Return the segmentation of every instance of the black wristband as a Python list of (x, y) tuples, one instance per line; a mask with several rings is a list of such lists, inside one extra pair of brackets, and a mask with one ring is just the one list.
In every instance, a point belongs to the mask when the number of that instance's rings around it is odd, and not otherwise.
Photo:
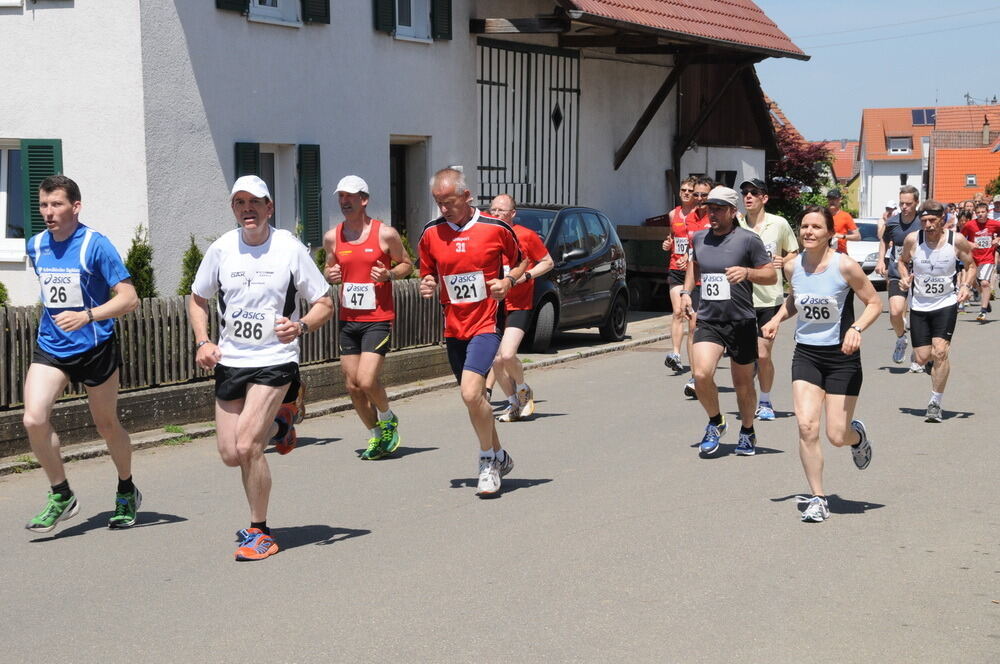
[(86, 309), (87, 314), (89, 323), (93, 323), (95, 321), (92, 309), (88, 308), (89, 309)]
[(195, 349), (197, 350), (199, 349), (203, 346), (211, 342), (207, 340), (206, 340), (196, 343)]

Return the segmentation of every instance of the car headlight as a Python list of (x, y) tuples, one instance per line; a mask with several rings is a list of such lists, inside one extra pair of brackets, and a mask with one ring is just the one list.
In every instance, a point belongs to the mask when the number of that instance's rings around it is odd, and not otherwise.
[(865, 262), (877, 262), (878, 256), (878, 252), (872, 252), (866, 257)]

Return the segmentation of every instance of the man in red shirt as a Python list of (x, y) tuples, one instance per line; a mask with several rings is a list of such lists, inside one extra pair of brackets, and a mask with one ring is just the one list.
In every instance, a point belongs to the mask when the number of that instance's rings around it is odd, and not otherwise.
[[(491, 407), (485, 396), (485, 381), (499, 348), (503, 314), (500, 302), (512, 287), (522, 280), (524, 272), (517, 238), (512, 228), (501, 220), (481, 214), (472, 204), (473, 198), (461, 172), (447, 167), (437, 172), (432, 181), (431, 192), (442, 216), (426, 224), (418, 246), (421, 277), (420, 295), (430, 299), (438, 289), (445, 316), (445, 338), (450, 365), (461, 387), (461, 394), (480, 444), (477, 496), (492, 496), (499, 492), (501, 480), (513, 467), (513, 459), (500, 445)], [(501, 272), (504, 261), (513, 267), (505, 278)]]
[(856, 241), (861, 240), (861, 234), (852, 216), (847, 212), (841, 209), (842, 197), (841, 192), (837, 189), (832, 189), (827, 193), (828, 207), (834, 219), (835, 238), (837, 239), (837, 246), (836, 250), (840, 253), (847, 253), (847, 240)]
[[(670, 225), (670, 234), (662, 243), (663, 250), (670, 253), (668, 272), (668, 286), (673, 314), (671, 328), (672, 352), (665, 357), (664, 364), (676, 372), (683, 372), (683, 366), (680, 355), (680, 346), (684, 333), (685, 321), (680, 304), (680, 290), (682, 290), (688, 250), (688, 235), (686, 219), (705, 198), (694, 198), (695, 187), (699, 178), (689, 177), (680, 183), (680, 196), (681, 204), (674, 208), (669, 215)], [(688, 342), (688, 354), (690, 359), (690, 336)], [(711, 189), (710, 185), (704, 192), (706, 194)]]
[[(524, 379), (523, 367), (516, 353), (530, 324), (533, 307), (534, 280), (552, 269), (554, 262), (540, 237), (531, 229), (515, 223), (516, 205), (513, 197), (507, 194), (500, 194), (491, 201), (490, 213), (512, 227), (518, 240), (523, 257), (521, 268), (525, 270), (523, 282), (511, 289), (504, 301), (506, 316), (505, 326), (498, 353), (486, 383), (488, 397), (494, 381), (499, 382), (501, 387), (508, 396), (509, 406), (496, 418), (502, 422), (512, 422), (534, 414), (533, 392)], [(504, 271), (509, 271), (510, 265), (505, 264)]]
[(340, 284), (339, 329), (340, 364), (356, 413), (370, 433), (367, 449), (360, 455), (363, 460), (374, 460), (393, 453), (399, 446), (398, 419), (391, 409), (381, 376), (385, 356), (388, 352), (392, 321), (395, 315), (391, 281), (407, 277), (413, 270), (412, 262), (404, 248), (399, 234), (394, 228), (368, 216), (366, 210), (369, 199), (368, 184), (358, 176), (348, 175), (337, 184), (338, 199), (345, 221), (324, 235), (324, 247), (327, 257), (325, 276), (330, 283)]
[(995, 270), (996, 248), (1000, 242), (1000, 221), (989, 219), (989, 206), (984, 201), (975, 204), (976, 217), (965, 224), (961, 232), (973, 244), (972, 257), (977, 266), (977, 278), (981, 295), (981, 310), (976, 320), (984, 322), (991, 311), (990, 302), (991, 282)]

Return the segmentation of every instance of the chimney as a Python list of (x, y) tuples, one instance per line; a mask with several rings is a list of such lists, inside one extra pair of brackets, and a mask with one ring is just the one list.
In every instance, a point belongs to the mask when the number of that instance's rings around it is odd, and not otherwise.
[(845, 152), (847, 143), (847, 139), (841, 139), (841, 146), (840, 150)]
[(989, 123), (988, 116), (984, 115), (984, 122), (982, 130), (982, 144), (987, 147), (990, 143), (990, 127)]

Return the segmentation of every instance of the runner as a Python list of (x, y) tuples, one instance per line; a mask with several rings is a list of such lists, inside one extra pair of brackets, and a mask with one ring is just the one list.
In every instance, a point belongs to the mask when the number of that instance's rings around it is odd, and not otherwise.
[[(215, 369), (216, 425), (219, 454), (226, 466), (239, 467), (250, 510), (250, 527), (237, 533), (240, 543), (234, 557), (240, 561), (262, 559), (279, 552), (266, 521), (272, 479), (264, 452), (268, 440), (273, 440), (280, 455), (293, 451), (297, 440), (294, 424), (299, 383), (299, 337), (329, 321), (333, 310), (329, 287), (304, 246), (289, 231), (273, 229), (268, 223), (275, 209), (265, 182), (253, 175), (238, 178), (232, 188), (230, 202), (238, 227), (224, 234), (209, 246), (194, 280), (188, 313), (196, 341), (196, 363), (205, 370)], [(218, 345), (209, 339), (209, 299), (218, 293), (220, 336)], [(300, 294), (312, 304), (300, 319), (298, 308)]]
[[(931, 372), (932, 390), (925, 418), (927, 422), (942, 422), (942, 398), (950, 370), (949, 354), (951, 341), (957, 319), (958, 303), (966, 301), (971, 294), (971, 285), (976, 277), (976, 268), (972, 257), (973, 247), (965, 237), (952, 231), (944, 230), (946, 212), (942, 204), (933, 200), (926, 200), (919, 210), (923, 229), (906, 237), (898, 262), (901, 287), (905, 290), (912, 288), (910, 323), (911, 340), (917, 363), (923, 366), (933, 359)], [(956, 298), (957, 260), (961, 260), (965, 267), (962, 281)]]
[(707, 204), (710, 229), (695, 233), (691, 241), (692, 253), (685, 279), (685, 289), (681, 291), (682, 305), (690, 313), (692, 309), (690, 290), (701, 280), (701, 296), (693, 345), (692, 366), (698, 399), (710, 418), (698, 450), (705, 456), (715, 453), (727, 428), (725, 417), (721, 413), (714, 375), (723, 353), (728, 350), (731, 358), (731, 371), (742, 423), (735, 454), (755, 455), (754, 408), (756, 401), (753, 379), (753, 366), (757, 356), (756, 318), (752, 297), (752, 284), (776, 284), (777, 276), (763, 243), (756, 234), (739, 226), (736, 221), (738, 194), (728, 187), (717, 186), (709, 193)]
[[(508, 396), (508, 407), (496, 418), (502, 422), (513, 422), (532, 415), (535, 410), (533, 391), (525, 382), (522, 364), (517, 355), (517, 350), (530, 324), (533, 307), (534, 287), (533, 280), (543, 275), (552, 269), (554, 262), (540, 237), (532, 229), (515, 224), (516, 206), (513, 196), (502, 194), (492, 199), (490, 213), (513, 228), (524, 258), (520, 269), (525, 270), (521, 281), (509, 291), (504, 301), (506, 316), (505, 326), (498, 353), (486, 382), (488, 400), (492, 392), (492, 384), (497, 381)], [(504, 264), (504, 269), (509, 273), (510, 265)]]
[(138, 308), (139, 301), (127, 270), (115, 248), (105, 236), (80, 223), (81, 193), (77, 183), (62, 174), (45, 178), (39, 185), (39, 211), (47, 229), (27, 240), (26, 253), (41, 284), (41, 314), (33, 356), (24, 383), (24, 424), (33, 454), (45, 472), (51, 488), (45, 507), (25, 525), (28, 530), (40, 533), (51, 532), (59, 522), (77, 515), (80, 503), (68, 483), (60, 451), (60, 440), (51, 423), (52, 407), (71, 381), (84, 384), (92, 419), (100, 436), (105, 440), (118, 476), (114, 513), (107, 523), (111, 529), (128, 528), (135, 524), (142, 497), (133, 481), (131, 467), (132, 450), (129, 436), (119, 421), (117, 410), (121, 357), (113, 319)]
[(762, 240), (775, 269), (778, 281), (772, 285), (753, 284), (753, 300), (757, 323), (758, 347), (757, 375), (760, 385), (759, 401), (755, 413), (757, 418), (763, 421), (772, 421), (775, 417), (770, 395), (774, 379), (774, 366), (771, 355), (774, 340), (765, 338), (760, 330), (778, 312), (784, 297), (782, 264), (794, 258), (799, 248), (795, 235), (787, 221), (782, 217), (765, 212), (765, 206), (769, 198), (766, 185), (761, 179), (752, 179), (742, 183), (740, 187), (747, 213), (745, 219), (740, 219), (740, 225), (756, 233)]
[(1000, 222), (989, 218), (989, 206), (984, 202), (978, 202), (975, 207), (976, 217), (968, 222), (961, 228), (961, 232), (969, 242), (973, 244), (972, 257), (977, 266), (977, 279), (980, 292), (980, 312), (975, 320), (982, 322), (987, 321), (987, 314), (991, 312), (990, 298), (992, 287), (992, 279), (995, 273), (996, 251), (997, 247), (1000, 243)]
[(916, 211), (919, 200), (919, 192), (914, 186), (907, 185), (900, 188), (899, 201), (900, 212), (889, 219), (880, 241), (879, 257), (875, 269), (878, 274), (887, 278), (887, 287), (889, 306), (890, 322), (897, 339), (891, 360), (898, 364), (903, 362), (907, 347), (906, 330), (904, 318), (907, 302), (907, 293), (900, 288), (897, 261), (906, 236), (919, 230), (919, 220)]
[[(670, 234), (662, 243), (662, 250), (670, 253), (668, 272), (668, 285), (672, 311), (671, 334), (672, 351), (665, 358), (664, 365), (680, 374), (684, 369), (680, 355), (680, 348), (686, 322), (680, 302), (680, 292), (683, 288), (684, 275), (688, 256), (688, 244), (689, 236), (686, 219), (699, 205), (699, 201), (704, 202), (704, 198), (697, 199), (693, 196), (698, 178), (688, 177), (680, 183), (680, 196), (681, 204), (674, 208), (669, 215)], [(689, 361), (691, 340), (689, 335), (687, 342)], [(703, 191), (707, 194), (711, 186)]]
[(395, 313), (391, 281), (408, 277), (413, 269), (412, 262), (403, 246), (400, 235), (394, 228), (368, 216), (369, 189), (367, 183), (358, 176), (350, 175), (341, 179), (336, 190), (344, 221), (323, 236), (327, 259), (325, 275), (329, 283), (340, 284), (339, 333), (340, 364), (355, 411), (370, 434), (366, 449), (361, 454), (362, 460), (374, 460), (393, 453), (399, 447), (398, 418), (391, 409), (381, 376), (385, 355), (389, 352), (391, 328)]
[[(792, 373), (793, 403), (798, 424), (800, 458), (812, 495), (797, 497), (805, 506), (800, 519), (809, 522), (820, 522), (831, 516), (822, 480), (823, 454), (819, 439), (821, 413), (826, 410), (826, 437), (836, 448), (850, 445), (854, 463), (858, 469), (866, 469), (872, 459), (871, 443), (864, 424), (853, 417), (863, 378), (860, 354), (862, 334), (881, 314), (881, 299), (857, 262), (831, 248), (830, 244), (836, 233), (833, 218), (828, 208), (810, 205), (804, 211), (799, 228), (804, 253), (784, 266), (785, 276), (791, 283), (791, 290), (780, 311), (764, 328), (764, 335), (773, 340), (782, 321), (797, 313)], [(866, 306), (861, 317), (855, 321), (853, 299), (855, 293)]]
[(836, 250), (840, 253), (847, 253), (847, 241), (861, 241), (861, 234), (851, 214), (841, 209), (842, 195), (839, 189), (831, 189), (827, 194), (828, 206), (834, 219), (835, 227)]
[[(472, 196), (460, 171), (448, 167), (437, 172), (432, 179), (431, 190), (442, 216), (428, 223), (419, 242), (419, 260), (421, 275), (420, 294), (431, 299), (440, 285), (440, 296), (445, 316), (445, 338), (451, 367), (460, 385), (462, 397), (480, 444), (477, 495), (485, 497), (499, 493), (502, 478), (513, 469), (513, 458), (500, 445), (491, 407), (485, 396), (485, 381), (499, 348), (503, 311), (498, 301), (505, 298), (510, 288), (521, 280), (523, 272), (519, 247), (513, 229), (502, 221), (482, 214), (472, 204)], [(513, 267), (505, 278), (500, 272), (504, 262)]]

